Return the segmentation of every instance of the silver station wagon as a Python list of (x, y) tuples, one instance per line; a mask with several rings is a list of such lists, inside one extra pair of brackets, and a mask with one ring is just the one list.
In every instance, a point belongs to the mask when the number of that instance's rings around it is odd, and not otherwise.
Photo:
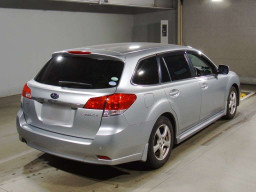
[(134, 161), (143, 161), (152, 168), (158, 168), (165, 164), (169, 157), (174, 145), (181, 142), (220, 118), (232, 119), (235, 115), (240, 99), (240, 84), (238, 76), (233, 72), (229, 71), (229, 67), (223, 65), (217, 66), (203, 53), (190, 47), (152, 43), (122, 43), (118, 44), (99, 45), (56, 52), (35, 78), (27, 82), (22, 90), (21, 108), (17, 115), (17, 129), (21, 140), (31, 147), (47, 153), (66, 158), (94, 164), (114, 165)]

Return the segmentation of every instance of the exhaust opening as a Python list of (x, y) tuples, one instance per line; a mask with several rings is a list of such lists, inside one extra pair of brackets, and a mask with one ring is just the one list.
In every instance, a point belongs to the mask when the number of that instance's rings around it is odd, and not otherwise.
[(21, 141), (27, 144), (27, 141), (23, 138), (22, 137)]

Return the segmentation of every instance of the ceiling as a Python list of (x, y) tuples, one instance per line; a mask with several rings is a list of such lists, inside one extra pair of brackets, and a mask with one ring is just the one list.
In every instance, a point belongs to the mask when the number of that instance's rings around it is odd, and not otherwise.
[(75, 12), (89, 12), (108, 13), (131, 14), (150, 13), (148, 12), (164, 11), (171, 10), (174, 8), (158, 7), (147, 6), (125, 5), (119, 5), (115, 4), (103, 3), (100, 4), (92, 1), (90, 2), (86, 1), (86, 2), (79, 0), (17, 0), (13, 1), (7, 0), (1, 0), (0, 3), (0, 7), (5, 8), (31, 9), (44, 10), (70, 11)]

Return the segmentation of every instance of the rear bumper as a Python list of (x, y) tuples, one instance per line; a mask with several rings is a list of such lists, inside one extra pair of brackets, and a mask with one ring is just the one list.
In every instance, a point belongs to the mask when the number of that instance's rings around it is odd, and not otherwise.
[[(143, 153), (145, 149), (145, 144), (138, 143), (122, 144), (121, 143), (127, 140), (127, 135), (128, 137), (127, 131), (122, 131), (117, 133), (102, 135), (96, 135), (95, 139), (86, 139), (68, 136), (48, 131), (43, 130), (27, 124), (25, 120), (23, 112), (21, 108), (17, 115), (17, 129), (19, 134), (20, 140), (25, 140), (27, 144), (31, 147), (44, 152), (69, 159), (90, 163), (96, 164), (111, 165), (115, 165), (124, 163), (134, 161), (142, 160)], [(96, 155), (106, 156), (111, 158), (111, 160), (106, 160), (98, 159)]]

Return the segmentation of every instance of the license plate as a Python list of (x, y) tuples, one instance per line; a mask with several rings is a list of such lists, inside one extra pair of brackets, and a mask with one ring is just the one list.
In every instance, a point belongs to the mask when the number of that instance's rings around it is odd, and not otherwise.
[(69, 107), (59, 105), (49, 104), (43, 104), (42, 109), (42, 114), (41, 112), (42, 118), (42, 120), (44, 124), (53, 125), (68, 126), (72, 125), (74, 116), (72, 109)]

